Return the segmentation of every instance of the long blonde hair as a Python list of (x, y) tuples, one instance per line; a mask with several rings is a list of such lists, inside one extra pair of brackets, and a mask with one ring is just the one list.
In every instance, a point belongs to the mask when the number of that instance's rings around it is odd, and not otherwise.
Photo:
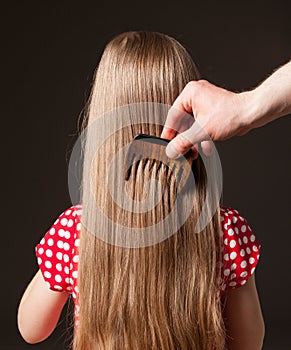
[[(78, 299), (80, 307), (78, 326), (75, 330), (73, 350), (140, 350), (168, 350), (181, 349), (202, 350), (223, 349), (225, 337), (218, 287), (221, 256), (219, 211), (217, 211), (209, 224), (198, 234), (194, 234), (194, 227), (205, 199), (206, 175), (200, 156), (192, 165), (196, 183), (195, 202), (189, 218), (173, 235), (156, 244), (137, 248), (123, 247), (106, 242), (88, 229), (94, 227), (101, 233), (114, 236), (114, 228), (96, 214), (96, 204), (92, 198), (92, 190), (95, 199), (110, 218), (129, 228), (133, 226), (140, 228), (148, 227), (161, 220), (170, 212), (176, 191), (176, 179), (165, 165), (153, 160), (146, 159), (136, 163), (133, 167), (125, 188), (137, 207), (145, 194), (153, 201), (155, 193), (149, 180), (155, 178), (161, 183), (163, 195), (159, 204), (148, 213), (123, 210), (113, 202), (106, 188), (111, 157), (139, 133), (160, 136), (162, 129), (160, 124), (144, 123), (141, 117), (140, 122), (120, 129), (107, 138), (92, 162), (91, 155), (98, 139), (103, 139), (104, 128), (95, 128), (93, 133), (88, 133), (85, 146), (82, 191), (82, 202), (83, 208), (80, 246), (79, 251)], [(198, 72), (190, 56), (184, 47), (174, 39), (164, 34), (153, 32), (128, 32), (119, 35), (107, 44), (97, 69), (83, 127), (91, 124), (101, 116), (120, 107), (143, 102), (171, 105), (183, 88), (189, 81), (198, 79)], [(122, 169), (118, 169), (113, 176), (122, 176)], [(125, 189), (115, 188), (117, 192)]]

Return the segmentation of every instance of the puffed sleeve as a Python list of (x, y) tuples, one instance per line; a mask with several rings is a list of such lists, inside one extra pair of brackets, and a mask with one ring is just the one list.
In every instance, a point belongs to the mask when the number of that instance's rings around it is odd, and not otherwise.
[(237, 210), (231, 208), (221, 207), (223, 238), (223, 269), (222, 273), (225, 286), (225, 289), (230, 289), (237, 288), (245, 284), (254, 272), (258, 263), (260, 255), (261, 246), (251, 229), (247, 221)]
[(71, 272), (72, 266), (72, 255), (74, 244), (74, 238), (76, 235), (76, 222), (75, 207), (72, 206), (60, 214), (53, 224), (45, 234), (39, 243), (35, 248), (35, 251), (40, 270), (49, 288), (54, 291), (62, 291), (71, 292), (72, 290)]

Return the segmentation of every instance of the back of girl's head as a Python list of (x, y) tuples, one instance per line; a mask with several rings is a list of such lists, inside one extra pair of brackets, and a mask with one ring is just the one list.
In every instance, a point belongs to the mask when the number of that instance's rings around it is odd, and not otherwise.
[[(119, 35), (109, 42), (105, 49), (95, 74), (92, 90), (87, 109), (84, 125), (93, 126), (87, 134), (85, 147), (82, 189), (82, 201), (83, 205), (78, 283), (80, 308), (79, 325), (75, 333), (74, 350), (97, 349), (170, 349), (210, 350), (214, 345), (218, 350), (223, 347), (224, 337), (217, 282), (219, 272), (220, 248), (218, 211), (199, 235), (194, 233), (195, 223), (205, 201), (206, 178), (203, 163), (200, 158), (191, 164), (195, 179), (195, 190), (187, 188), (182, 194), (178, 209), (169, 222), (165, 220), (174, 208), (178, 188), (177, 177), (167, 165), (148, 156), (133, 164), (128, 181), (124, 181), (124, 162), (117, 159), (113, 168), (111, 163), (117, 153), (130, 143), (135, 135), (141, 133), (160, 136), (168, 108), (189, 81), (198, 79), (197, 69), (186, 49), (174, 39), (164, 34), (153, 32), (128, 32)], [(153, 236), (177, 226), (175, 232), (156, 244), (138, 248), (113, 244), (117, 234), (130, 235), (138, 229), (145, 234), (149, 231)], [(190, 204), (190, 215), (181, 226), (177, 225), (180, 213)], [(141, 206), (145, 199), (154, 205), (147, 211)], [(157, 183), (160, 183), (161, 197), (157, 192)], [(154, 229), (160, 221), (159, 229)], [(194, 191), (196, 197), (191, 201)], [(121, 226), (126, 229), (119, 232)]]
[(144, 32), (128, 32), (118, 35), (107, 44), (96, 72), (94, 85), (92, 91), (89, 109), (89, 118), (91, 119), (105, 112), (129, 103), (154, 102), (171, 105), (187, 83), (187, 82), (198, 79), (198, 72), (195, 65), (190, 56), (184, 47), (174, 39), (164, 34), (153, 32)]

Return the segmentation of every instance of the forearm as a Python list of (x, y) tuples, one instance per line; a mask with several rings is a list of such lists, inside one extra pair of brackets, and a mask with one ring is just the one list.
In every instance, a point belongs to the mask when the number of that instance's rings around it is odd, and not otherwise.
[(246, 101), (242, 115), (243, 122), (246, 127), (250, 129), (256, 128), (264, 125), (271, 121), (288, 114), (291, 113), (291, 60), (289, 62), (277, 70), (259, 86), (253, 90), (241, 93), (242, 98)]

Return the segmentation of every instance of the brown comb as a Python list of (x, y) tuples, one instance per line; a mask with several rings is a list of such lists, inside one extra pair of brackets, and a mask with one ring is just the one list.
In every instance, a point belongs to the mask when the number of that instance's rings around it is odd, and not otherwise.
[(179, 180), (181, 186), (183, 186), (185, 182), (188, 178), (190, 174), (193, 157), (192, 156), (192, 150), (188, 151), (185, 155), (177, 159), (173, 159), (166, 156), (166, 147), (170, 140), (154, 136), (143, 134), (137, 134), (134, 138), (130, 145), (126, 155), (125, 162), (125, 178), (126, 182), (129, 179), (132, 165), (136, 162), (143, 159), (151, 159), (163, 163), (167, 166), (172, 170)]

